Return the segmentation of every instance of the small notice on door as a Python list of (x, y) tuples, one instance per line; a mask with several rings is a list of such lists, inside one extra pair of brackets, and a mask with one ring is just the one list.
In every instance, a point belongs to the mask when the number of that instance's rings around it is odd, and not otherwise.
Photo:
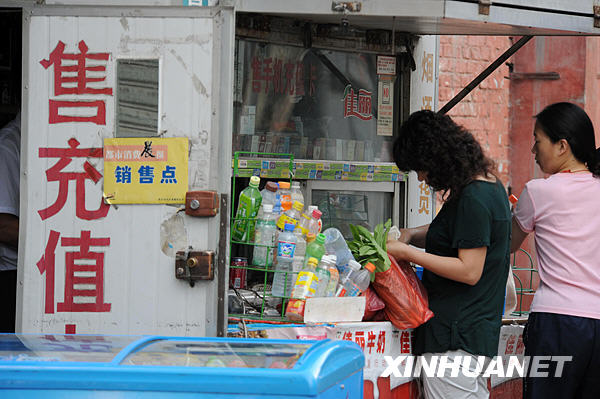
[(151, 137), (149, 138), (108, 138), (104, 140), (104, 197), (107, 203), (112, 204), (176, 204), (185, 203), (185, 195), (188, 189), (188, 138), (161, 138)]
[(387, 75), (396, 76), (396, 58), (392, 56), (377, 56), (377, 75)]
[(378, 104), (377, 127), (377, 135), (384, 136), (393, 136), (393, 105), (394, 79), (389, 76), (381, 76), (378, 83)]

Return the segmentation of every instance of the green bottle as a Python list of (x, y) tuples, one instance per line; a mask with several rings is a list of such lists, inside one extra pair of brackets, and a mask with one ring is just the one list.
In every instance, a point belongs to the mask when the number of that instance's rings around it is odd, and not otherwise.
[(304, 266), (306, 266), (309, 258), (313, 257), (320, 261), (324, 254), (326, 250), (324, 244), (326, 238), (324, 234), (319, 233), (314, 241), (307, 245), (306, 249), (304, 262)]
[(250, 240), (254, 236), (255, 220), (261, 205), (262, 197), (258, 188), (260, 180), (259, 176), (251, 176), (249, 186), (244, 189), (240, 194), (236, 215), (231, 234), (233, 240), (240, 241)]

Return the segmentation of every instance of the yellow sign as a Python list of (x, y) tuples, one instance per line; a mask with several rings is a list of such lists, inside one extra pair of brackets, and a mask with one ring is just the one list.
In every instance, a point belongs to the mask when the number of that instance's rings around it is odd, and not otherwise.
[(148, 204), (152, 203), (171, 204), (185, 203), (185, 195), (188, 189), (188, 138), (158, 138), (110, 138), (104, 139), (104, 196), (108, 204)]

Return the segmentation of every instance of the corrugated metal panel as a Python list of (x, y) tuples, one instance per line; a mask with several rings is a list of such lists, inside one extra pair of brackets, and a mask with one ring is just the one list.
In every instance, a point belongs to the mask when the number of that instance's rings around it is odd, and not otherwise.
[[(220, 137), (228, 135), (228, 125), (221, 131), (213, 114), (219, 99), (213, 96), (213, 84), (220, 82), (214, 72), (221, 49), (213, 38), (221, 33), (214, 17), (159, 17), (145, 18), (141, 16), (87, 17), (68, 16), (68, 9), (51, 11), (64, 12), (67, 16), (45, 16), (39, 9), (25, 21), (26, 65), (24, 83), (26, 89), (23, 126), (22, 225), (25, 233), (20, 250), (20, 329), (25, 332), (65, 332), (66, 325), (75, 324), (77, 333), (150, 333), (176, 335), (216, 335), (216, 281), (197, 283), (193, 289), (184, 281), (174, 279), (174, 259), (161, 252), (161, 223), (174, 215), (178, 208), (164, 205), (134, 205), (111, 207), (105, 217), (85, 221), (77, 215), (77, 208), (97, 209), (102, 197), (102, 178), (95, 185), (92, 179), (65, 175), (64, 184), (48, 178), (46, 172), (61, 159), (39, 157), (41, 148), (68, 149), (73, 138), (79, 142), (78, 148), (101, 148), (104, 137), (113, 137), (115, 128), (116, 69), (118, 59), (147, 59), (160, 60), (158, 111), (158, 126), (163, 137), (187, 137), (190, 141), (189, 172), (190, 186), (195, 189), (215, 188), (212, 173), (218, 174), (219, 164), (228, 164), (219, 157), (221, 144), (228, 147), (223, 153), (229, 154), (231, 142)], [(89, 250), (97, 255), (86, 255), (76, 263), (96, 264), (96, 260), (103, 257), (103, 302), (111, 306), (110, 311), (60, 311), (57, 304), (66, 302), (68, 252), (86, 252), (77, 246), (69, 246), (65, 238), (79, 238), (89, 230), (92, 239), (110, 239), (110, 244), (92, 245)], [(47, 60), (60, 42), (65, 44), (64, 52), (78, 54), (80, 41), (85, 41), (89, 53), (109, 53), (108, 61), (89, 61), (95, 65), (103, 64), (107, 71), (91, 71), (89, 76), (104, 75), (105, 81), (89, 83), (89, 87), (113, 87), (113, 94), (56, 94), (52, 65), (46, 70), (39, 61)], [(73, 101), (99, 100), (107, 107), (105, 124), (69, 122), (49, 125), (49, 100)], [(219, 221), (217, 217), (206, 219), (185, 218), (188, 245), (200, 250), (217, 249)], [(98, 172), (103, 173), (103, 164), (100, 158), (79, 155), (60, 172), (84, 173), (84, 162), (89, 162)], [(66, 201), (58, 213), (43, 220), (38, 212), (52, 205), (66, 188)], [(48, 249), (44, 274), (36, 265), (44, 254), (53, 230), (61, 235), (54, 249)], [(49, 267), (54, 264), (52, 313), (47, 311)], [(74, 302), (89, 301), (82, 293)], [(234, 68), (226, 61), (221, 61), (226, 70)], [(103, 15), (100, 7), (96, 14)]]

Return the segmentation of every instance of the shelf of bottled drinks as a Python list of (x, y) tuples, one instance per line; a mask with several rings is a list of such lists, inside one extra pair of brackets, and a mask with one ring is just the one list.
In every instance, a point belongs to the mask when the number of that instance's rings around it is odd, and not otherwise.
[[(245, 152), (235, 152), (233, 162), (230, 250), (229, 285), (229, 319), (251, 319), (281, 322), (302, 322), (306, 300), (311, 297), (356, 296), (368, 286), (369, 272), (354, 260), (342, 234), (335, 228), (329, 228), (322, 232), (321, 211), (315, 206), (305, 204), (299, 182), (294, 181), (295, 164), (293, 154)], [(247, 184), (238, 194), (236, 186), (240, 177), (247, 178), (248, 164), (243, 158), (251, 158), (254, 162), (275, 163), (286, 166), (276, 176), (283, 180), (273, 181), (274, 176), (261, 173), (260, 169), (254, 170)], [(262, 176), (270, 180), (262, 183), (263, 189), (259, 190)]]

